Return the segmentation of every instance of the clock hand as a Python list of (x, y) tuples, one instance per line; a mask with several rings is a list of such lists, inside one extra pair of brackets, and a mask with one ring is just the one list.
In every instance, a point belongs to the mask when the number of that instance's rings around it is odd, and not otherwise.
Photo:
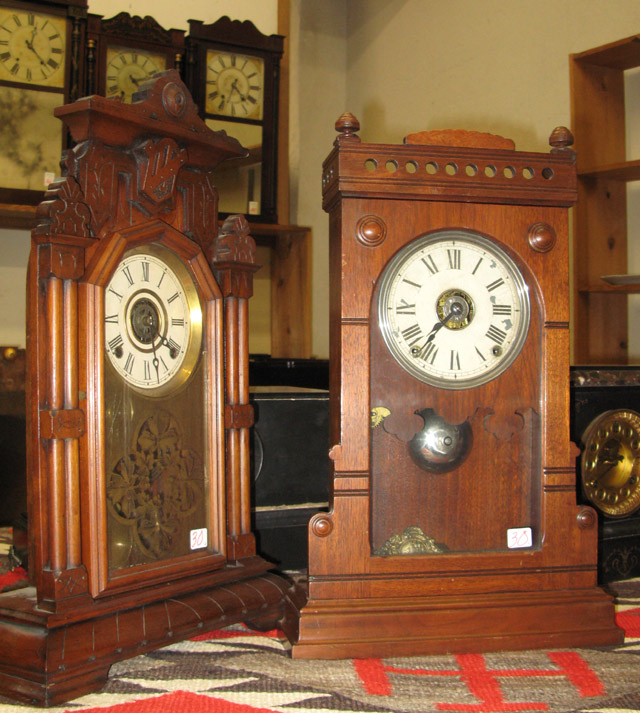
[(462, 310), (458, 303), (455, 302), (451, 304), (449, 313), (444, 316), (440, 321), (440, 317), (427, 336), (425, 344), (422, 349), (434, 340), (438, 332), (445, 326), (446, 326), (451, 317), (461, 314)]
[(153, 337), (151, 341), (152, 348), (153, 354), (153, 358), (152, 362), (154, 367), (156, 371), (158, 384), (160, 383), (159, 374), (159, 360), (156, 354), (155, 343), (155, 338), (157, 335), (157, 330), (156, 333)]
[(169, 349), (169, 352), (172, 359), (175, 359), (177, 355), (177, 351), (175, 347), (167, 340), (165, 336), (158, 334), (161, 344)]
[(33, 40), (36, 32), (35, 28), (32, 33), (31, 40), (25, 39), (26, 46), (36, 57), (43, 66), (45, 63), (33, 45)]

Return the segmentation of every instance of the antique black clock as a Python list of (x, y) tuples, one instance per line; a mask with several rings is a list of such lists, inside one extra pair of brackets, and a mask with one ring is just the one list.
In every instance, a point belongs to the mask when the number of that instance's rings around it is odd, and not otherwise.
[(571, 368), (571, 423), (572, 439), (581, 447), (578, 462), (578, 496), (581, 501), (590, 504), (598, 511), (599, 545), (598, 554), (599, 576), (602, 582), (632, 578), (640, 572), (640, 369), (632, 366), (576, 366)]
[(187, 42), (188, 54), (186, 73), (186, 81), (208, 126), (215, 130), (223, 130), (240, 141), (249, 151), (248, 157), (220, 168), (218, 183), (222, 186), (220, 194), (220, 209), (222, 213), (235, 212), (245, 213), (258, 222), (275, 222), (277, 218), (277, 145), (279, 66), (283, 48), (283, 37), (276, 35), (265, 36), (249, 21), (232, 21), (226, 16), (207, 26), (200, 21), (190, 20)]
[(77, 99), (82, 76), (80, 58), (87, 4), (86, 0), (43, 0), (39, 2), (17, 2), (5, 2), (0, 9), (0, 160), (0, 202), (20, 204), (37, 204), (41, 200), (46, 187), (59, 173), (59, 161), (64, 139), (62, 125), (53, 117), (53, 110), (67, 101)]
[(0, 692), (49, 706), (102, 686), (113, 662), (220, 625), (242, 620), (254, 626), (274, 626), (281, 613), (285, 584), (256, 553), (249, 508), (249, 431), (254, 418), (248, 395), (247, 302), (251, 294), (255, 247), (245, 218), (233, 216), (218, 228), (217, 194), (209, 173), (220, 161), (246, 153), (236, 140), (206, 128), (176, 70), (171, 70), (140, 86), (132, 104), (95, 95), (56, 110), (78, 144), (65, 156), (66, 177), (53, 183), (39, 209), (29, 264), (28, 456), (30, 575), (33, 587), (0, 595)]
[(156, 73), (171, 69), (181, 70), (184, 56), (184, 31), (175, 29), (167, 30), (162, 27), (150, 16), (140, 17), (122, 11), (116, 16), (106, 19), (98, 15), (89, 14), (87, 32), (87, 95), (98, 93), (104, 96), (117, 96), (126, 102), (131, 102), (133, 94), (138, 91), (142, 84)]
[(575, 157), (567, 129), (553, 131), (551, 154), (516, 152), (510, 139), (467, 131), (424, 132), (408, 136), (403, 146), (360, 143), (357, 119), (346, 113), (336, 123), (339, 136), (323, 167), (323, 204), (330, 216), (331, 328), (330, 430), (332, 471), (330, 511), (312, 516), (309, 527), (309, 576), (284, 624), (298, 658), (368, 657), (614, 643), (623, 639), (615, 624), (612, 599), (596, 586), (597, 518), (592, 508), (576, 504), (573, 450), (569, 439), (567, 210), (576, 196)]

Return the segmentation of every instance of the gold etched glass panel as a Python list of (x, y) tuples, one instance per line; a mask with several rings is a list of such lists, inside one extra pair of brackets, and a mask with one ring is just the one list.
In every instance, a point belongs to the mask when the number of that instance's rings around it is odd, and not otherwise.
[(202, 333), (202, 310), (196, 287), (190, 274), (174, 253), (159, 246), (148, 246), (126, 253), (105, 290), (105, 503), (107, 526), (108, 572), (185, 556), (209, 545), (207, 501), (209, 477), (206, 466), (206, 441), (204, 401), (206, 375)]

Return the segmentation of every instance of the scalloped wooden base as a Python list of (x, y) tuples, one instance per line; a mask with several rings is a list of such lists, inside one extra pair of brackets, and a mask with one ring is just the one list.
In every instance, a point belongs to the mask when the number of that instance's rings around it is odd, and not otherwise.
[(0, 594), (0, 694), (35, 705), (53, 706), (101, 688), (106, 682), (111, 664), (135, 656), (216, 628), (243, 622), (256, 629), (267, 630), (276, 626), (282, 615), (283, 597), (289, 583), (276, 575), (267, 573), (213, 586), (201, 578), (199, 590), (172, 593), (176, 585), (166, 585), (161, 599), (157, 588), (153, 593), (140, 590), (131, 594), (112, 597), (57, 614), (38, 608), (35, 587), (30, 587)]

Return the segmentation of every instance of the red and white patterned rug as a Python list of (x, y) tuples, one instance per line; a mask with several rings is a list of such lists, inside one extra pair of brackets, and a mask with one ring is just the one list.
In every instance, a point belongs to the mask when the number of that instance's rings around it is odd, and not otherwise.
[[(615, 583), (618, 623), (627, 632), (624, 644), (614, 647), (377, 659), (329, 661), (293, 661), (278, 631), (260, 634), (239, 626), (211, 632), (114, 665), (104, 689), (49, 710), (111, 713), (413, 713), (448, 711), (470, 713), (496, 713), (510, 711), (549, 711), (559, 713), (619, 713), (640, 710), (640, 580)], [(0, 713), (27, 713), (39, 710), (0, 697)]]

